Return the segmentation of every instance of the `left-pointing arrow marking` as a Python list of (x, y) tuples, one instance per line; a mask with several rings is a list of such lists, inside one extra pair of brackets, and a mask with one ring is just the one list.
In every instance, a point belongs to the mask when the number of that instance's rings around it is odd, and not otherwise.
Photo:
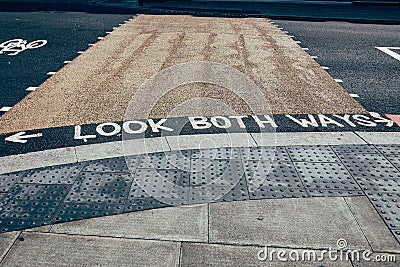
[(40, 133), (38, 133), (29, 135), (25, 135), (26, 132), (20, 132), (5, 138), (6, 141), (18, 143), (26, 143), (27, 141), (26, 139), (38, 137), (40, 137), (44, 134)]

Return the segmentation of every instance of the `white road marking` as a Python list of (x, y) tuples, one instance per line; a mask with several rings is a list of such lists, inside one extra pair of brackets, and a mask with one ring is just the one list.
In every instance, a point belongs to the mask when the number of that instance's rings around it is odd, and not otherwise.
[(301, 44), (301, 41), (294, 41), (298, 44)]
[(396, 59), (400, 61), (400, 54), (397, 53), (391, 50), (400, 50), (400, 47), (374, 47), (377, 49), (383, 52)]
[(83, 51), (78, 51), (77, 53), (79, 54), (83, 54), (85, 52)]
[(94, 46), (94, 44), (87, 44), (90, 46)]
[(6, 112), (10, 110), (11, 110), (12, 107), (3, 106), (0, 110), (2, 112)]
[(311, 56), (312, 59), (318, 59), (318, 57), (316, 56)]
[(284, 31), (282, 32), (288, 34), (290, 32), (286, 31)]
[(99, 41), (100, 40), (104, 39), (104, 37), (98, 37)]
[(62, 63), (67, 64), (73, 62), (71, 61), (65, 61)]
[(113, 32), (108, 31), (105, 33), (109, 34)]
[(339, 79), (335, 79), (334, 78), (335, 82), (339, 83), (343, 83), (343, 80)]
[(47, 75), (53, 75), (57, 72), (48, 72)]
[(113, 27), (113, 30), (117, 29), (117, 27)]
[(292, 35), (288, 36), (291, 38), (295, 38), (296, 37)]
[(309, 51), (309, 48), (301, 48), (305, 51)]
[(323, 66), (320, 67), (325, 70), (329, 70), (329, 67)]
[(18, 133), (17, 133), (5, 138), (5, 142), (6, 141), (17, 143), (27, 143), (27, 141), (26, 139), (38, 137), (44, 136), (43, 135), (42, 133), (38, 133), (29, 135), (23, 135), (27, 132), (20, 132)]
[(357, 94), (348, 94), (352, 97), (355, 98), (359, 98), (359, 95)]
[(284, 30), (284, 28), (279, 27), (279, 30)]
[(29, 87), (25, 89), (27, 90), (25, 91), (34, 91), (39, 87)]

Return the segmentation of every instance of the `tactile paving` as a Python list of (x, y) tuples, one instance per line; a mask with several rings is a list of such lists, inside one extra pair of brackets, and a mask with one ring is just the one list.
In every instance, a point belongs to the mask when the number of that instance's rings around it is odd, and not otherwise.
[(400, 193), (400, 179), (392, 179), (372, 178), (359, 178), (358, 181), (361, 187), (365, 192), (378, 193)]
[(250, 147), (248, 148), (241, 148), (240, 150), (241, 154), (241, 158), (244, 160), (253, 160), (274, 161), (290, 161), (289, 155), (284, 147)]
[(400, 230), (392, 230), (392, 232), (395, 237), (400, 244)]
[(262, 187), (253, 192), (250, 192), (250, 199), (260, 199), (273, 198), (271, 199), (278, 198), (302, 198), (309, 197), (308, 193), (307, 192), (304, 188), (302, 189), (293, 188), (273, 187)]
[(97, 202), (120, 203), (124, 202), (128, 194), (133, 178), (130, 174), (114, 173), (92, 173), (82, 172), (73, 186), (66, 199), (67, 202)]
[(400, 229), (400, 193), (369, 193), (368, 191), (367, 196), (373, 205), (386, 223), (391, 229)]
[(270, 162), (258, 161), (245, 161), (245, 175), (249, 188), (250, 193), (256, 190), (261, 187), (276, 187), (297, 188), (304, 187), (293, 165), (293, 163), (289, 162), (273, 162), (271, 166), (269, 167)]
[(377, 148), (384, 154), (395, 154), (400, 155), (400, 145), (396, 144), (393, 144), (389, 145), (376, 145)]
[(329, 146), (294, 146), (292, 147), (287, 147), (288, 152), (290, 156), (293, 161), (316, 162), (339, 162), (339, 160), (336, 155), (333, 151)]
[(346, 167), (353, 176), (357, 178), (381, 178), (396, 179), (400, 179), (400, 173), (383, 155), (379, 154), (340, 154), (339, 156), (341, 160)]
[(0, 232), (8, 231), (41, 225), (50, 222), (55, 212), (64, 199), (70, 187), (66, 185), (42, 185), (22, 184), (18, 184), (11, 190), (9, 195), (2, 200), (0, 204)]
[(15, 183), (21, 179), (26, 173), (27, 172), (15, 172), (17, 173), (13, 173), (0, 175), (0, 193), (7, 192), (13, 187)]
[(337, 153), (348, 154), (356, 154), (375, 153), (379, 153), (379, 152), (375, 146), (366, 144), (361, 144), (359, 145), (338, 145), (330, 146), (333, 150), (333, 151)]
[(353, 178), (343, 165), (339, 163), (325, 163), (303, 162), (294, 162), (295, 166), (300, 176), (303, 180), (306, 188), (318, 189), (353, 190), (360, 190), (360, 188), (357, 184)]
[(393, 155), (386, 155), (386, 157), (399, 171), (400, 169), (400, 154), (397, 154)]
[(124, 209), (124, 205), (113, 204), (105, 203), (77, 203), (67, 202), (60, 205), (60, 206), (53, 220), (53, 221), (57, 223), (61, 222), (65, 222), (102, 216), (114, 215), (117, 214), (122, 213)]
[(59, 166), (53, 166), (30, 171), (23, 177), (18, 181), (21, 183), (48, 184), (71, 184), (75, 181), (83, 166), (83, 163), (74, 163), (76, 164), (71, 164)]
[(216, 149), (202, 149), (192, 150), (191, 157), (191, 159), (240, 159), (241, 157), (239, 148), (220, 148)]
[(158, 153), (142, 155), (139, 161), (137, 168), (144, 169), (176, 169), (188, 171), (190, 170), (190, 156), (185, 156), (185, 154), (177, 152), (166, 152), (164, 153)]
[(125, 173), (129, 172), (128, 167), (127, 165), (124, 157), (115, 157), (117, 158), (104, 159), (86, 162), (85, 167), (84, 166), (83, 171), (90, 172), (120, 172)]
[(163, 173), (153, 169), (137, 169), (134, 179), (138, 186), (138, 190), (144, 192), (154, 198), (164, 203), (171, 205), (178, 205), (187, 204), (189, 200), (189, 187), (183, 187), (176, 184), (169, 180), (169, 177), (163, 175), (167, 175), (167, 173)]
[(361, 190), (345, 190), (325, 189), (315, 189), (307, 188), (307, 192), (308, 192), (310, 196), (315, 197), (336, 197), (355, 196), (360, 196), (364, 195), (364, 192)]
[(0, 175), (0, 232), (17, 230), (42, 225), (94, 217), (177, 205), (223, 201), (237, 201), (249, 199), (348, 196), (367, 195), (381, 216), (393, 232), (400, 231), (400, 173), (399, 146), (344, 145), (338, 146), (253, 147), (249, 148), (232, 148), (175, 151), (114, 158), (43, 168), (10, 174)]

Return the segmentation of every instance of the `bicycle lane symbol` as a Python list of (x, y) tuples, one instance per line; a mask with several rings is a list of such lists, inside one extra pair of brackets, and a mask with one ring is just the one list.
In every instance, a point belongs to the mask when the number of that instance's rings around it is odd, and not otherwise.
[(10, 56), (14, 56), (19, 54), (21, 52), (30, 49), (34, 49), (42, 47), (47, 44), (47, 40), (36, 40), (29, 43), (28, 42), (27, 40), (21, 39), (11, 39), (0, 44), (0, 54), (6, 53)]

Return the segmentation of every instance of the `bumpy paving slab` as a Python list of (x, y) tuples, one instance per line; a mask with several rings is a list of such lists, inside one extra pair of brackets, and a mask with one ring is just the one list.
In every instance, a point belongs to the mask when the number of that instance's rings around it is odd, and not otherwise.
[[(199, 149), (160, 152), (122, 157), (109, 158), (41, 168), (0, 175), (0, 231), (4, 232), (44, 225), (115, 214), (173, 206), (202, 203), (266, 199), (367, 196), (372, 205), (363, 207), (366, 213), (374, 207), (392, 233), (399, 239), (400, 223), (399, 207), (400, 195), (400, 174), (398, 162), (398, 145), (363, 145), (353, 145), (262, 147)], [(359, 212), (359, 223), (373, 223), (362, 216), (363, 212)], [(349, 200), (346, 205), (350, 207), (361, 206), (356, 202)], [(384, 249), (386, 244), (375, 243), (377, 247)], [(367, 234), (373, 238), (377, 235), (369, 230)], [(320, 204), (329, 203), (322, 198)], [(206, 220), (204, 216), (200, 216), (199, 221)], [(200, 209), (196, 215), (202, 214)]]
[[(142, 83), (162, 70), (180, 63), (195, 61), (212, 61), (232, 67), (248, 76), (260, 89), (261, 97), (253, 99), (257, 103), (250, 106), (244, 102), (243, 95), (255, 95), (246, 87), (238, 87), (236, 92), (216, 85), (200, 83), (179, 86), (162, 96), (157, 94), (157, 87), (144, 93), (142, 97), (132, 105), (131, 118), (201, 115), (225, 115), (262, 113), (289, 114), (293, 113), (328, 114), (365, 113), (364, 109), (356, 102), (297, 44), (287, 35), (264, 19), (258, 18), (220, 18), (181, 16), (140, 15), (112, 32), (49, 79), (31, 94), (0, 118), (0, 133), (61, 126), (123, 120), (128, 105)], [(191, 66), (182, 69), (175, 75), (169, 75), (168, 82), (173, 83), (180, 77), (187, 77)], [(194, 78), (208, 78), (213, 72), (208, 68), (197, 71)], [(141, 108), (155, 99), (159, 99), (151, 111), (144, 112)], [(228, 76), (224, 78), (238, 85), (236, 81)]]

